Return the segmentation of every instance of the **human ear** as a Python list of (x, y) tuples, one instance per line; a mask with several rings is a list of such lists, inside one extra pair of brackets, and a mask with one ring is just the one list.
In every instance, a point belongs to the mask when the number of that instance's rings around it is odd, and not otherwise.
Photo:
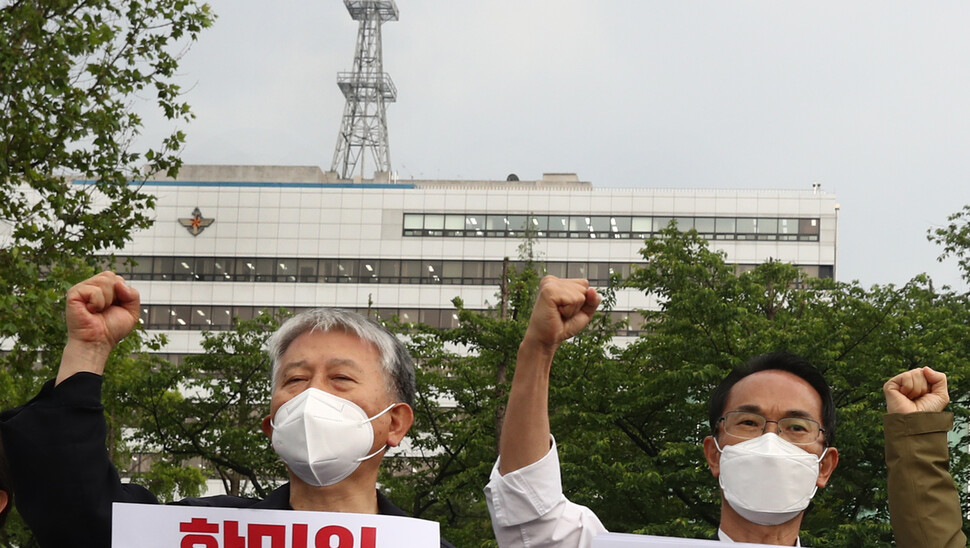
[(714, 437), (708, 435), (703, 442), (705, 457), (712, 474), (715, 478), (719, 477), (719, 466), (720, 452), (717, 447)]
[(272, 439), (273, 428), (271, 422), (271, 416), (267, 414), (263, 419), (261, 423), (261, 428), (265, 435), (271, 439)]
[(839, 460), (838, 450), (834, 447), (829, 447), (819, 463), (819, 475), (816, 483), (819, 488), (824, 488), (829, 479), (836, 468)]
[(9, 496), (7, 492), (0, 490), (0, 513), (5, 509), (9, 502)]
[(398, 446), (408, 432), (414, 421), (414, 416), (412, 408), (407, 404), (401, 403), (394, 406), (388, 413), (390, 420), (387, 436), (387, 445), (393, 447)]

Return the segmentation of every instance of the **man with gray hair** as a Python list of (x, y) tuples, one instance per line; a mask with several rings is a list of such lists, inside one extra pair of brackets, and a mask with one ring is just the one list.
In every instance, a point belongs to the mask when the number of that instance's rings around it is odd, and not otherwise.
[[(337, 309), (316, 309), (291, 318), (268, 341), (273, 377), (271, 407), (261, 426), (288, 468), (290, 481), (262, 500), (223, 496), (185, 499), (176, 503), (185, 505), (265, 509), (288, 509), (406, 516), (376, 489), (379, 466), (386, 448), (399, 445), (412, 425), (415, 388), (413, 363), (404, 346), (382, 326), (355, 313)], [(49, 381), (38, 396), (25, 405), (0, 414), (0, 424), (12, 474), (18, 508), (42, 547), (110, 547), (112, 502), (157, 503), (156, 497), (142, 486), (122, 483), (105, 449), (106, 426), (101, 399), (101, 381), (109, 352), (138, 324), (140, 294), (115, 273), (103, 272), (69, 289), (66, 308), (68, 339), (56, 379)], [(444, 539), (440, 546), (451, 547)]]

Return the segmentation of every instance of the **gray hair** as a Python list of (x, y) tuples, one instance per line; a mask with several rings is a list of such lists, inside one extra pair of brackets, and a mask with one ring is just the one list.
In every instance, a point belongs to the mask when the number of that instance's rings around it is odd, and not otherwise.
[(276, 386), (281, 357), (296, 338), (305, 333), (315, 331), (325, 333), (336, 329), (357, 335), (362, 340), (373, 344), (378, 351), (385, 376), (385, 383), (389, 393), (397, 397), (398, 401), (404, 402), (413, 407), (416, 389), (416, 385), (413, 361), (405, 346), (393, 334), (380, 324), (357, 313), (338, 308), (317, 308), (297, 315), (287, 320), (267, 341), (267, 349), (272, 365), (272, 384)]

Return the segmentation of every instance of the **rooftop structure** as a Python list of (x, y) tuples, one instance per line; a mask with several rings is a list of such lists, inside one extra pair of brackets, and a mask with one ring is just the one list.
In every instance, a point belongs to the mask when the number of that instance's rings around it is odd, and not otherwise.
[[(390, 174), (391, 168), (386, 115), (386, 104), (396, 101), (397, 91), (389, 75), (383, 71), (383, 62), (381, 28), (383, 23), (398, 20), (398, 8), (393, 0), (344, 0), (351, 17), (359, 23), (353, 67), (351, 71), (338, 73), (338, 85), (346, 99), (342, 122), (336, 145), (331, 169), (340, 179), (347, 180), (355, 178), (364, 178), (367, 169), (380, 173)], [(372, 163), (368, 166), (366, 162), (368, 157)]]

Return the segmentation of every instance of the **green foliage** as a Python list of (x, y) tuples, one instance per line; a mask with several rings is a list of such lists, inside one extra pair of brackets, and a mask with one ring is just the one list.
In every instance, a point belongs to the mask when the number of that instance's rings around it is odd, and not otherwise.
[(0, 546), (22, 548), (38, 548), (39, 546), (37, 542), (19, 514), (15, 504), (9, 515), (4, 527), (0, 531)]
[[(174, 80), (180, 53), (213, 18), (208, 7), (189, 0), (151, 0), (144, 2), (93, 0), (84, 2), (23, 0), (3, 3), (0, 12), (0, 234), (3, 242), (0, 248), (0, 341), (17, 341), (14, 350), (0, 361), (0, 405), (6, 407), (24, 402), (52, 372), (65, 336), (60, 302), (68, 288), (104, 266), (94, 254), (127, 243), (133, 231), (150, 226), (153, 198), (129, 183), (156, 172), (176, 173), (179, 163), (176, 154), (185, 140), (181, 131), (176, 131), (155, 148), (136, 152), (130, 144), (143, 124), (130, 105), (142, 94), (151, 93), (166, 118), (178, 123), (193, 117)], [(71, 179), (89, 180), (89, 184), (72, 184)]]
[(559, 444), (566, 492), (573, 501), (592, 507), (609, 529), (676, 536), (710, 537), (719, 521), (720, 496), (703, 457), (701, 442), (710, 431), (706, 405), (712, 390), (731, 368), (760, 353), (786, 350), (806, 357), (823, 371), (834, 390), (839, 423), (835, 444), (840, 450), (840, 465), (828, 487), (820, 491), (803, 525), (807, 544), (815, 546), (881, 546), (891, 542), (887, 512), (881, 419), (884, 408), (881, 386), (893, 374), (927, 364), (949, 373), (954, 400), (966, 400), (966, 392), (957, 388), (968, 372), (968, 309), (964, 296), (934, 290), (927, 279), (918, 277), (903, 287), (863, 287), (804, 277), (792, 266), (771, 261), (739, 275), (694, 232), (666, 231), (662, 238), (648, 241), (642, 253), (648, 266), (635, 270), (628, 283), (656, 300), (659, 309), (642, 311), (649, 334), (620, 349), (616, 359), (584, 363), (582, 354), (556, 365), (553, 426)]
[[(499, 308), (486, 314), (465, 309), (460, 299), (454, 300), (459, 318), (459, 328), (439, 331), (425, 326), (391, 326), (409, 334), (408, 348), (419, 365), (417, 373), (418, 391), (415, 409), (416, 420), (411, 435), (413, 446), (423, 456), (409, 459), (386, 459), (380, 480), (394, 500), (413, 516), (441, 521), (443, 536), (459, 546), (480, 546), (481, 539), (491, 538), (491, 528), (482, 491), (497, 453), (497, 425), (503, 409), (517, 349), (527, 324), (537, 284), (534, 270), (527, 270), (522, 277), (512, 274), (508, 302), (509, 318), (500, 318)], [(454, 351), (461, 347), (467, 354)]]
[(153, 463), (150, 469), (139, 478), (140, 482), (163, 502), (169, 502), (187, 497), (197, 497), (201, 495), (206, 478), (201, 469), (193, 466), (185, 466), (180, 463), (174, 463), (169, 460), (160, 460)]
[[(112, 0), (54, 1), (20, 0), (0, 4), (0, 260), (0, 343), (13, 348), (0, 357), (0, 409), (24, 403), (55, 373), (66, 334), (63, 317), (63, 297), (69, 288), (106, 265), (94, 254), (125, 245), (134, 231), (150, 226), (153, 198), (128, 183), (160, 171), (174, 175), (180, 164), (176, 155), (186, 136), (178, 129), (152, 149), (134, 150), (132, 143), (143, 123), (131, 107), (134, 100), (149, 94), (167, 119), (179, 124), (193, 117), (175, 81), (179, 55), (214, 18), (207, 5), (190, 0), (149, 0), (142, 2)], [(7, 525), (3, 546), (29, 546), (33, 541), (16, 516)], [(120, 423), (111, 423), (112, 456), (118, 461), (126, 451), (120, 444)], [(108, 405), (109, 420), (124, 413)], [(86, 180), (88, 184), (71, 184), (74, 179)]]
[[(591, 507), (610, 530), (710, 539), (719, 522), (720, 494), (702, 453), (702, 441), (710, 432), (706, 402), (727, 371), (759, 353), (784, 350), (804, 356), (820, 368), (833, 388), (839, 420), (834, 444), (840, 451), (840, 465), (826, 489), (820, 490), (803, 524), (803, 544), (824, 547), (889, 546), (893, 539), (888, 523), (881, 416), (885, 410), (881, 386), (891, 375), (927, 364), (948, 373), (960, 434), (953, 447), (966, 447), (970, 330), (967, 296), (934, 289), (928, 278), (918, 277), (902, 287), (876, 286), (870, 288), (805, 277), (792, 265), (772, 261), (740, 274), (695, 233), (670, 229), (642, 249), (645, 267), (636, 269), (626, 284), (643, 292), (657, 306), (643, 311), (645, 335), (634, 339), (613, 339), (620, 327), (601, 312), (584, 332), (560, 348), (553, 365), (550, 398), (551, 427), (558, 443), (565, 492), (572, 501)], [(497, 306), (485, 314), (466, 310), (460, 300), (455, 301), (461, 324), (454, 330), (436, 331), (419, 326), (401, 325), (420, 364), (414, 447), (423, 455), (416, 459), (389, 459), (382, 480), (394, 500), (418, 517), (440, 520), (444, 537), (464, 546), (493, 546), (481, 491), (495, 458), (496, 426), (508, 386), (499, 377), (503, 365), (509, 369), (524, 331), (538, 281), (537, 266), (528, 267), (510, 275), (509, 316), (503, 320)], [(967, 453), (955, 451), (952, 466), (957, 482), (970, 482)], [(603, 313), (615, 305), (612, 289), (606, 289)]]
[(941, 246), (944, 250), (938, 258), (941, 262), (952, 256), (957, 258), (959, 267), (961, 269), (963, 280), (970, 284), (970, 205), (965, 205), (961, 210), (950, 215), (946, 226), (928, 231), (927, 239)]
[[(415, 517), (436, 520), (442, 524), (442, 536), (458, 546), (495, 546), (483, 492), (496, 458), (500, 427), (519, 344), (523, 338), (536, 297), (541, 268), (531, 255), (531, 248), (523, 246), (520, 250), (523, 256), (516, 269), (509, 267), (506, 288), (498, 294), (498, 303), (485, 312), (467, 310), (460, 298), (453, 300), (460, 325), (455, 329), (438, 330), (422, 325), (394, 323), (389, 328), (407, 336), (409, 349), (418, 364), (417, 373), (418, 394), (415, 411), (416, 420), (411, 432), (412, 448), (422, 456), (414, 458), (386, 458), (380, 481), (394, 501)], [(596, 326), (564, 345), (557, 360), (567, 360), (583, 354), (591, 360), (602, 356), (602, 346), (612, 335), (605, 315), (599, 315)]]
[(178, 472), (188, 463), (201, 462), (204, 468), (223, 481), (227, 492), (234, 495), (266, 497), (277, 479), (287, 477), (286, 470), (259, 426), (261, 419), (268, 414), (271, 395), (270, 360), (262, 350), (266, 340), (287, 313), (276, 316), (265, 313), (252, 320), (239, 322), (234, 330), (216, 333), (204, 332), (202, 345), (206, 353), (188, 357), (178, 364), (156, 359), (149, 373), (126, 384), (124, 393), (116, 395), (142, 419), (135, 438), (142, 450), (159, 453), (153, 468), (162, 465), (160, 470), (146, 479), (164, 487), (167, 496), (187, 496), (198, 491), (204, 476)]

